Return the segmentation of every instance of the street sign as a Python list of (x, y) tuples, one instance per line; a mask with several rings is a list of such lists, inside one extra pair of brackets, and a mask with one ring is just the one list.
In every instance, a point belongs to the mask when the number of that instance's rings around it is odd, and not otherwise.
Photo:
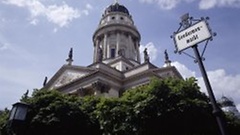
[[(226, 129), (226, 125), (224, 121), (225, 121), (222, 112), (217, 103), (212, 89), (203, 63), (203, 52), (201, 56), (200, 55), (197, 44), (204, 41), (208, 40), (212, 38), (212, 36), (216, 35), (215, 33), (211, 33), (211, 31), (206, 21), (210, 18), (203, 18), (202, 16), (201, 20), (198, 20), (192, 18), (194, 17), (189, 17), (188, 13), (182, 16), (180, 26), (177, 31), (172, 34), (174, 35), (170, 37), (173, 38), (177, 53), (178, 51), (180, 55), (182, 51), (190, 47), (192, 47), (194, 51), (195, 55), (195, 57), (192, 56), (188, 54), (190, 56), (195, 59), (195, 62), (197, 62), (199, 66), (204, 81), (206, 86), (207, 91), (209, 95), (210, 102), (213, 108), (213, 114), (216, 118), (221, 134), (222, 135), (227, 135)], [(208, 42), (206, 42), (204, 50), (205, 51)], [(182, 27), (183, 31), (180, 31)], [(194, 23), (192, 23), (196, 21), (198, 22)], [(183, 53), (186, 54), (188, 53)]]
[(204, 20), (199, 22), (198, 22), (195, 24), (175, 34), (174, 37), (175, 44), (177, 48), (177, 51), (180, 52), (184, 50), (208, 39), (212, 36), (208, 27), (205, 21)]

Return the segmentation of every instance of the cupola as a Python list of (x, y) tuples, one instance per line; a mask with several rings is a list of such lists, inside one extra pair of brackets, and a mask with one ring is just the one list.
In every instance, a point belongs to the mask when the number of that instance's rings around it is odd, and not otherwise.
[(139, 32), (134, 24), (134, 22), (127, 8), (117, 2), (114, 2), (116, 3), (112, 4), (106, 8), (101, 19), (99, 24), (96, 30), (93, 35), (94, 51), (93, 61), (94, 63), (101, 62), (106, 63), (104, 64), (112, 63), (121, 57), (133, 64), (135, 66), (139, 64), (140, 64), (140, 55), (139, 48), (141, 37)]
[(119, 12), (129, 15), (129, 11), (128, 10), (125, 6), (121, 5), (117, 2), (116, 3), (111, 5), (105, 9), (104, 15), (111, 13), (118, 12)]

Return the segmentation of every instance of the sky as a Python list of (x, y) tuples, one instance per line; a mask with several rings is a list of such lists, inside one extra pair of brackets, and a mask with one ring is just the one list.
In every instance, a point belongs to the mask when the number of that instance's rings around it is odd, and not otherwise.
[[(42, 87), (45, 76), (50, 78), (59, 70), (62, 65), (66, 64), (66, 59), (71, 46), (73, 49), (74, 65), (87, 66), (93, 62), (93, 49), (92, 36), (98, 25), (105, 8), (114, 3), (114, 0), (82, 0), (78, 1), (74, 0), (0, 0), (0, 109), (11, 108), (12, 104), (18, 101), (27, 90), (31, 92)], [(164, 64), (164, 51), (167, 50), (172, 64), (177, 68), (184, 78), (196, 77), (202, 92), (204, 92), (208, 95), (197, 63), (194, 63), (194, 59), (184, 54), (174, 53), (175, 49), (174, 43), (170, 36), (179, 28), (180, 18), (183, 14), (188, 13), (194, 18), (209, 17), (208, 21), (212, 31), (218, 34), (208, 44), (206, 50), (203, 56), (205, 59), (204, 64), (216, 99), (226, 96), (231, 98), (235, 103), (239, 111), (240, 109), (240, 62), (238, 59), (240, 56), (240, 19), (239, 15), (240, 7), (240, 0), (117, 0), (126, 7), (127, 7), (134, 20), (135, 24), (141, 35), (141, 45), (140, 47), (141, 53), (147, 46), (150, 57), (152, 63), (161, 68)], [(184, 52), (194, 57), (193, 50), (190, 48), (184, 51)], [(200, 53), (204, 50), (205, 42), (198, 45)]]

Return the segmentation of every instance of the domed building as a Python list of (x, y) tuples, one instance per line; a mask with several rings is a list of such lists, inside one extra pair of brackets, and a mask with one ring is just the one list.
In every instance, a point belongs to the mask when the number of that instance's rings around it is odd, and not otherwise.
[(161, 79), (168, 77), (182, 78), (182, 77), (175, 67), (170, 65), (170, 60), (166, 56), (166, 62), (168, 66), (164, 67), (158, 67), (150, 62), (147, 50), (144, 51), (144, 62), (141, 63), (139, 50), (141, 38), (140, 34), (134, 23), (133, 19), (126, 7), (116, 2), (106, 8), (99, 23), (99, 24), (92, 37), (94, 50), (93, 55), (93, 64), (86, 66), (73, 65), (72, 50), (70, 50), (68, 59), (67, 60), (67, 64), (63, 65), (57, 72), (48, 82), (44, 81), (44, 89), (55, 89), (64, 93), (75, 94), (80, 96), (91, 95), (110, 97), (119, 97), (125, 91), (131, 88), (143, 85), (148, 84), (151, 78), (154, 77)]
[(227, 113), (232, 113), (237, 117), (240, 119), (240, 114), (235, 105), (233, 101), (234, 100), (230, 100), (232, 99), (225, 97), (227, 96), (222, 96), (222, 97), (218, 102), (220, 105), (222, 110)]

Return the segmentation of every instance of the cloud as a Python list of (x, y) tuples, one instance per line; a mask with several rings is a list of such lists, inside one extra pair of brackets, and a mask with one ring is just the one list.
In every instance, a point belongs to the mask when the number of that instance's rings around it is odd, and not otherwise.
[(7, 50), (9, 48), (9, 44), (0, 42), (0, 51)]
[(157, 3), (160, 7), (162, 9), (166, 9), (167, 10), (175, 8), (180, 1), (181, 3), (181, 0), (138, 0), (141, 1), (139, 2), (152, 4)]
[(56, 24), (58, 24), (60, 27), (67, 26), (72, 20), (80, 17), (80, 14), (78, 10), (74, 9), (73, 8), (68, 6), (68, 5), (64, 3), (62, 6), (60, 6), (52, 5), (47, 8), (46, 9), (45, 15), (46, 15), (48, 20), (53, 23)]
[(59, 26), (59, 27), (63, 27), (68, 26), (69, 23), (73, 21), (73, 19), (77, 19), (77, 18), (81, 17), (82, 14), (87, 15), (88, 15), (90, 10), (92, 10), (92, 6), (90, 4), (86, 4), (86, 8), (81, 11), (72, 7), (71, 7), (64, 2), (60, 6), (58, 5), (45, 5), (38, 0), (3, 0), (3, 2), (2, 3), (10, 5), (15, 5), (15, 6), (28, 9), (31, 15), (30, 24), (37, 25), (39, 21), (38, 18), (39, 17), (44, 17), (50, 22)]
[[(0, 31), (0, 52), (3, 51), (7, 50), (11, 47), (9, 43), (8, 43)], [(1, 27), (0, 26), (0, 28), (1, 28)]]
[(240, 108), (240, 104), (237, 104), (236, 106), (239, 112)]
[[(240, 93), (240, 74), (234, 75), (227, 74), (225, 70), (223, 69), (218, 69), (216, 70), (207, 72), (208, 76), (209, 79), (216, 99), (220, 99), (223, 95), (229, 97), (233, 99), (239, 111), (240, 109), (240, 101), (239, 97)], [(179, 71), (184, 78), (186, 78), (194, 76), (197, 78), (199, 86), (201, 87), (201, 91), (205, 93), (208, 95), (204, 82), (202, 77), (196, 77), (196, 73), (193, 71), (189, 69), (184, 65), (178, 62), (173, 62), (172, 65), (174, 65)]]
[(196, 72), (192, 71), (189, 69), (184, 65), (176, 61), (171, 63), (173, 64), (171, 65), (175, 66), (183, 77), (184, 78), (196, 77)]
[(141, 3), (156, 4), (162, 9), (169, 10), (174, 8), (178, 6), (178, 4), (183, 3), (183, 2), (186, 3), (191, 3), (197, 1), (199, 1), (199, 9), (208, 9), (216, 7), (235, 7), (239, 8), (240, 6), (240, 0), (199, 0), (201, 1), (197, 0), (139, 0)]
[(39, 21), (38, 19), (32, 19), (30, 22), (30, 24), (35, 25), (37, 25)]
[(199, 4), (199, 8), (202, 9), (209, 9), (215, 7), (216, 3), (217, 5), (217, 0), (201, 0)]
[(89, 15), (89, 11), (93, 9), (92, 5), (88, 4), (86, 5), (86, 9), (82, 11), (85, 15)]
[(208, 9), (216, 7), (238, 7), (239, 9), (240, 5), (240, 0), (201, 0), (199, 4), (199, 8), (202, 9)]
[[(218, 97), (218, 98), (224, 95), (228, 97), (229, 97), (233, 98), (236, 103), (238, 107), (240, 107), (240, 101), (239, 97), (240, 93), (240, 74), (236, 75), (231, 75), (227, 74), (225, 70), (223, 69), (219, 69), (212, 71), (207, 71), (208, 75), (213, 91), (216, 97)], [(202, 77), (200, 77), (198, 78), (199, 82), (199, 85), (202, 86), (201, 89), (202, 91), (207, 92), (206, 88), (205, 87), (204, 82)]]
[(3, 0), (2, 2), (6, 4), (10, 4), (15, 5), (20, 7), (24, 7), (26, 4), (27, 3), (31, 0)]
[(145, 45), (140, 45), (140, 50), (139, 48), (140, 52), (141, 60), (144, 61), (144, 56), (143, 52), (146, 47), (147, 49), (147, 51), (150, 58), (151, 63), (152, 62), (157, 59), (157, 55), (158, 53), (157, 49), (153, 43), (151, 42), (150, 42)]

